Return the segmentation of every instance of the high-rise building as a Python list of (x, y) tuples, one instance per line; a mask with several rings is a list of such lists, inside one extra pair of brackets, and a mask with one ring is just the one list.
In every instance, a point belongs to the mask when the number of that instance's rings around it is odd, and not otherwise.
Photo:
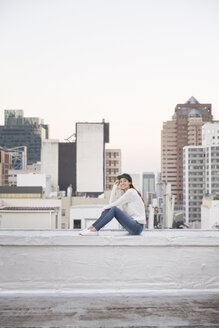
[(206, 194), (209, 195), (213, 194), (214, 195), (219, 195), (219, 121), (213, 121), (215, 122), (205, 124), (202, 128), (203, 146), (206, 147), (205, 161), (206, 173)]
[(38, 118), (30, 117), (24, 117), (24, 113), (23, 110), (5, 110), (5, 125), (0, 127), (0, 146), (10, 148), (27, 146), (27, 164), (32, 164), (40, 161), (41, 149), (43, 139), (48, 139), (49, 129), (48, 125), (44, 124), (42, 119)]
[(105, 189), (107, 190), (111, 190), (115, 182), (117, 177), (121, 172), (121, 150), (119, 149), (106, 149), (105, 154), (105, 162), (106, 160), (105, 168)]
[(183, 183), (183, 202), (184, 218), (187, 223), (201, 220), (201, 207), (202, 201), (205, 191), (205, 148), (202, 146), (185, 146), (183, 150), (183, 160), (184, 164), (183, 177), (184, 182)]
[(206, 123), (202, 128), (202, 146), (188, 146), (184, 147), (183, 152), (183, 199), (185, 219), (188, 222), (201, 220), (201, 206), (203, 197), (207, 195), (219, 195), (219, 122), (214, 122), (210, 123)]
[(142, 179), (142, 187), (143, 197), (147, 204), (152, 204), (152, 199), (155, 193), (155, 174), (152, 172), (143, 172)]
[(184, 104), (177, 104), (172, 120), (163, 123), (163, 129), (161, 133), (161, 176), (162, 182), (170, 183), (173, 195), (175, 195), (175, 201), (177, 205), (182, 205), (183, 201), (183, 147), (189, 145), (201, 145), (202, 137), (201, 129), (203, 124), (207, 122), (212, 121), (211, 104), (200, 104), (193, 96)]

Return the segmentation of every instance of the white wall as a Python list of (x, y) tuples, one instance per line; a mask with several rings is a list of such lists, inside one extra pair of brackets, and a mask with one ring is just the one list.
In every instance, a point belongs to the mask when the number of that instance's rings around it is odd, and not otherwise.
[(58, 150), (59, 140), (53, 139), (45, 139), (47, 140), (43, 140), (41, 152), (41, 173), (43, 173), (51, 176), (52, 191), (57, 191), (58, 183)]
[(194, 290), (219, 290), (219, 244), (218, 231), (195, 231), (181, 230), (163, 230), (146, 231), (140, 236), (131, 236), (124, 232), (102, 232), (99, 237), (94, 236), (90, 237), (79, 236), (77, 232), (71, 230), (67, 231), (0, 231), (0, 254), (1, 258), (0, 265), (0, 291), (49, 291), (83, 291), (88, 292), (93, 290), (102, 291), (113, 290), (117, 292), (127, 290), (132, 291), (185, 289)]
[(54, 211), (48, 211), (44, 212), (40, 211), (40, 212), (36, 210), (35, 212), (31, 211), (31, 212), (27, 210), (28, 211), (5, 211), (7, 212), (2, 211), (0, 212), (1, 218), (1, 229), (52, 229), (56, 229), (56, 217)]
[(44, 174), (40, 174), (28, 173), (26, 174), (17, 174), (17, 186), (41, 186), (44, 188), (46, 188), (46, 175)]
[[(1, 227), (7, 229), (17, 229), (15, 228), (23, 229), (53, 229), (55, 228), (53, 216), (56, 214), (52, 214), (52, 226), (50, 220), (50, 212), (54, 210), (49, 210), (43, 209), (50, 207), (55, 207), (57, 211), (58, 221), (58, 229), (62, 228), (61, 227), (61, 199), (44, 199), (38, 198), (34, 199), (28, 198), (0, 198), (0, 202), (2, 209), (0, 212), (2, 224)], [(9, 210), (4, 212), (4, 207), (12, 208)], [(11, 211), (15, 207), (18, 209), (15, 211)], [(31, 215), (28, 219), (28, 212)], [(25, 210), (20, 210), (25, 207)], [(34, 211), (29, 209), (34, 208)], [(40, 210), (36, 209), (40, 207)]]
[(100, 123), (77, 123), (77, 135), (76, 144), (77, 160), (76, 164), (77, 184), (77, 192), (103, 192), (104, 170), (103, 172), (104, 164), (104, 124)]
[[(70, 229), (73, 229), (73, 221), (79, 219), (81, 220), (81, 228), (83, 229), (87, 228), (93, 224), (100, 216), (102, 211), (103, 211), (103, 205), (93, 205), (95, 206), (89, 205), (85, 206), (81, 205), (83, 206), (75, 206), (71, 207), (70, 212)], [(115, 219), (114, 219), (106, 225), (103, 229), (117, 229), (121, 228), (121, 227), (117, 220)]]
[[(201, 228), (204, 229), (211, 229), (215, 228), (215, 224), (219, 226), (219, 201), (217, 200), (209, 200), (207, 204), (201, 206)], [(207, 203), (204, 198), (203, 203)]]
[(202, 145), (205, 146), (210, 146), (219, 145), (219, 122), (208, 122), (202, 126)]
[(26, 173), (28, 174), (17, 174), (17, 186), (42, 186), (45, 192), (46, 198), (51, 192), (51, 176), (44, 174), (30, 173)]

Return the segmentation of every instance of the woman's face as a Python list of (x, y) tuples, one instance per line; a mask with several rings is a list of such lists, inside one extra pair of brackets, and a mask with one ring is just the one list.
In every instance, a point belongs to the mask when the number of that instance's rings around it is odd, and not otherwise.
[(131, 182), (130, 182), (125, 178), (121, 178), (119, 182), (120, 186), (121, 189), (125, 191), (129, 189), (131, 184)]

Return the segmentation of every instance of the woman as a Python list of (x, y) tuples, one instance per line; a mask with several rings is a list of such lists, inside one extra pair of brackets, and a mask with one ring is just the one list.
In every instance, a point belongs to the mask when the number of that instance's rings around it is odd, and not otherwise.
[[(145, 204), (143, 199), (141, 195), (134, 187), (132, 183), (132, 177), (128, 174), (124, 173), (118, 177), (113, 187), (110, 198), (110, 203), (104, 207), (104, 210), (99, 218), (95, 222), (92, 226), (87, 229), (81, 231), (80, 234), (85, 236), (86, 235), (98, 235), (98, 231), (103, 227), (115, 217), (117, 220), (130, 234), (136, 235), (140, 235), (146, 222), (145, 211)], [(120, 198), (116, 200), (116, 190), (118, 186), (125, 192)], [(122, 211), (116, 206), (122, 206)]]

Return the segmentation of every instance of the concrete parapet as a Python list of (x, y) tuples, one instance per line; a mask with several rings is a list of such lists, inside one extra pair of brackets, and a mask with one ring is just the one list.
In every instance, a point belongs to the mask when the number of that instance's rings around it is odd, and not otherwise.
[(101, 291), (111, 290), (120, 291), (129, 290), (133, 291), (186, 289), (193, 290), (214, 290), (219, 289), (219, 230), (185, 230), (164, 230), (144, 231), (141, 236), (132, 236), (122, 231), (102, 231), (99, 236), (79, 236), (77, 231), (66, 230), (62, 231), (4, 230), (0, 231), (0, 287), (1, 291), (70, 291), (96, 290)]

